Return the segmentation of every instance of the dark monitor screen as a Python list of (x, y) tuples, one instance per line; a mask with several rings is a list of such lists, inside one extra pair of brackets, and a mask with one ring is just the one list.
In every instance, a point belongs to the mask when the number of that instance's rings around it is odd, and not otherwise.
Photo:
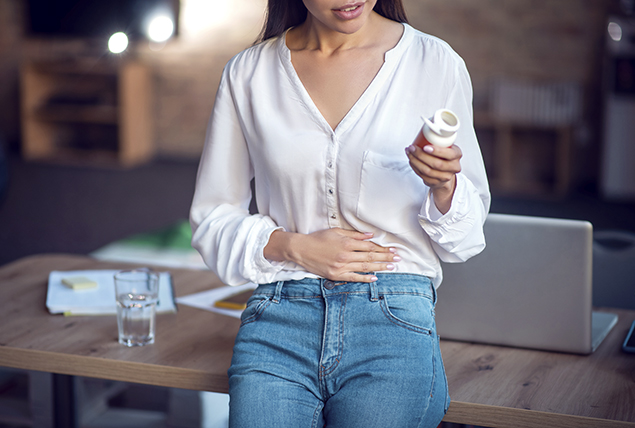
[(108, 37), (119, 30), (125, 32), (129, 38), (138, 39), (145, 37), (144, 27), (147, 23), (148, 18), (159, 11), (172, 17), (176, 28), (178, 20), (178, 0), (28, 0), (26, 17), (27, 21), (27, 35), (37, 37), (86, 38)]

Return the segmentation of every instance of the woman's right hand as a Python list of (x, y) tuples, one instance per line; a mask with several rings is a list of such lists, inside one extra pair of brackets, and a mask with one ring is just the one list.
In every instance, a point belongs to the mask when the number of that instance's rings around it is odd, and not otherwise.
[(267, 245), (264, 250), (264, 255), (268, 260), (277, 261), (291, 261), (301, 266), (310, 272), (324, 278), (335, 281), (364, 282), (372, 282), (378, 280), (371, 272), (390, 270), (394, 269), (394, 263), (401, 260), (394, 248), (383, 247), (370, 241), (374, 234), (334, 228), (330, 228), (309, 234), (303, 234), (280, 231), (273, 232)]

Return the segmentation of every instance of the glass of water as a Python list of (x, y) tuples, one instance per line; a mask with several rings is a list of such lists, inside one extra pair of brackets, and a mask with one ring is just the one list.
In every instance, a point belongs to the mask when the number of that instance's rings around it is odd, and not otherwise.
[(114, 275), (117, 307), (118, 342), (129, 347), (136, 346), (141, 346), (154, 343), (155, 331), (156, 306), (158, 299), (158, 291), (159, 275), (151, 270), (146, 268), (121, 271)]

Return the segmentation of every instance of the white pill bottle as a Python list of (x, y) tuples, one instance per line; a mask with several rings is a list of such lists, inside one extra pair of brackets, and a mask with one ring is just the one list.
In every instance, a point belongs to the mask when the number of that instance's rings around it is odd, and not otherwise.
[(460, 122), (458, 116), (448, 109), (438, 109), (431, 119), (423, 118), (424, 123), (414, 142), (415, 145), (422, 147), (428, 144), (440, 147), (449, 147), (456, 141), (456, 133), (460, 126)]

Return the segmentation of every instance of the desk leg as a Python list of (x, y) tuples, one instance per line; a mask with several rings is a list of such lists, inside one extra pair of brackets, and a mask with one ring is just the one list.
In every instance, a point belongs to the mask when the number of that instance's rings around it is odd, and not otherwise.
[(54, 426), (57, 428), (78, 428), (75, 394), (74, 380), (72, 375), (53, 374), (53, 384), (54, 420)]

